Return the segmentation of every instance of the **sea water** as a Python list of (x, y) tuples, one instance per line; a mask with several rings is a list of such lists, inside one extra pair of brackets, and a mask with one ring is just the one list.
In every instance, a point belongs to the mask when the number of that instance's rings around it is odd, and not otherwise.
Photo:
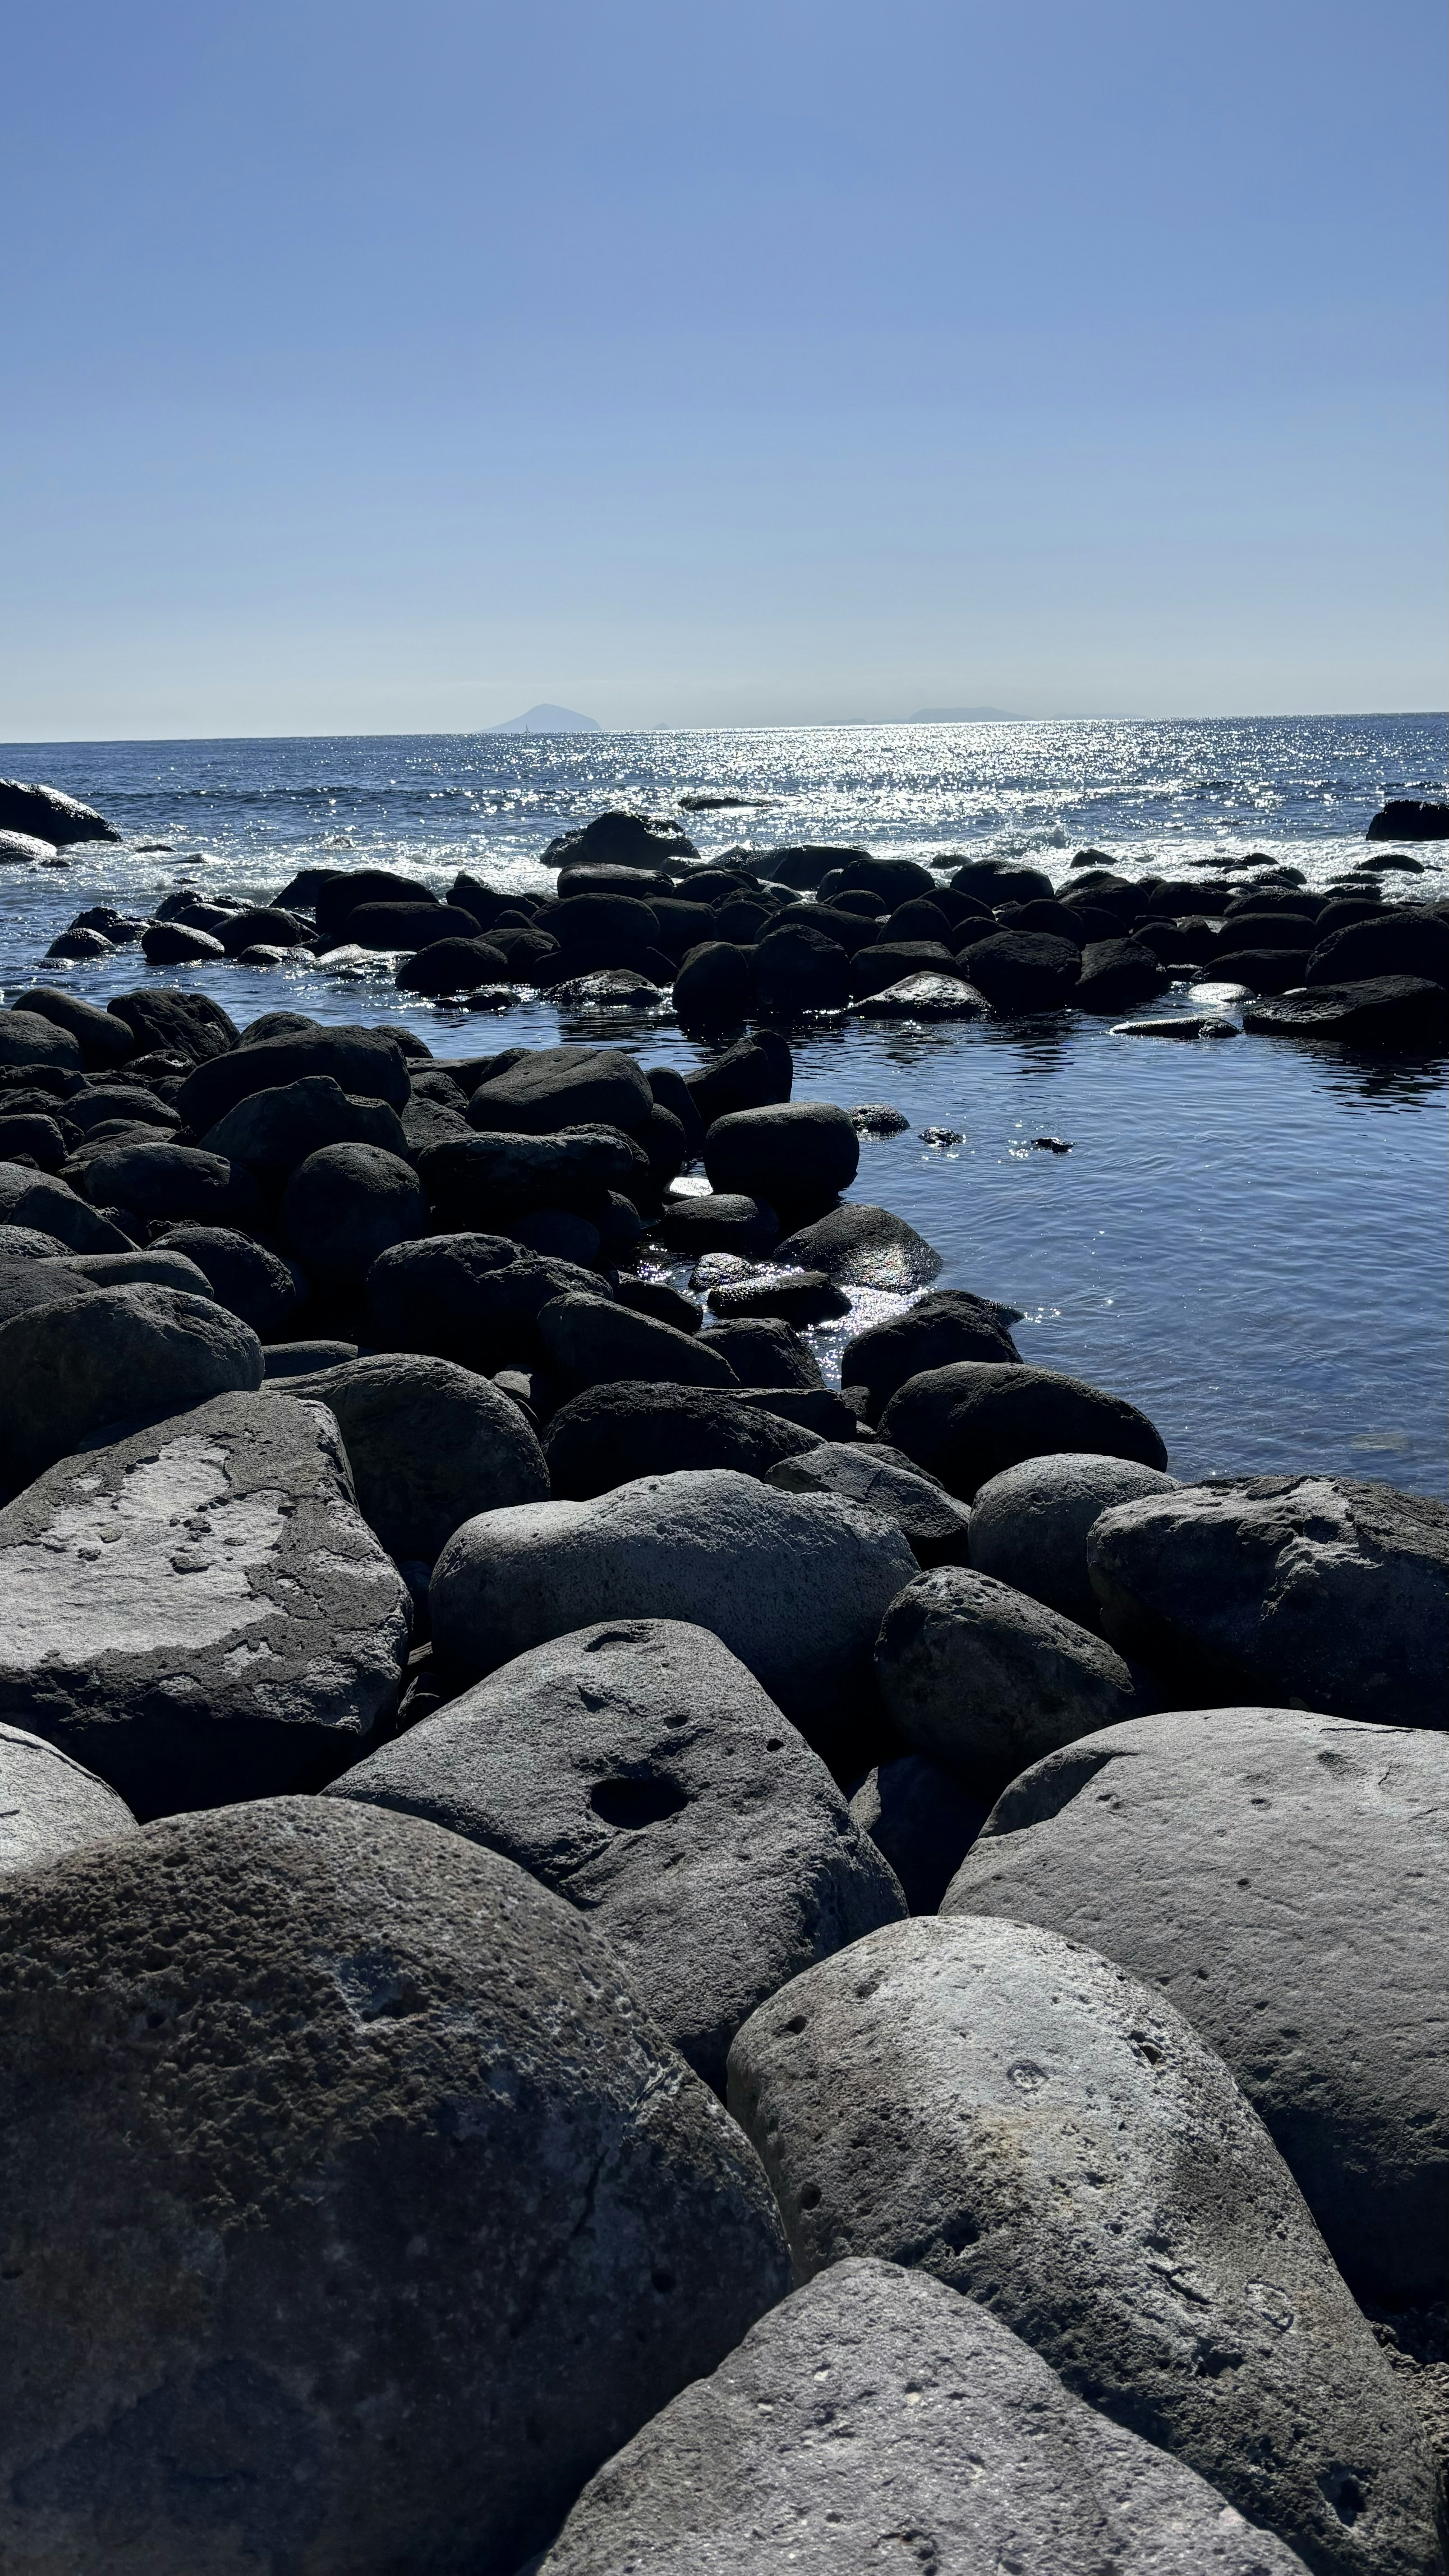
[[(1445, 1213), (1444, 1062), (1245, 1036), (1183, 1043), (1119, 1037), (1090, 1016), (1066, 1012), (1008, 1024), (884, 1026), (848, 1017), (795, 1029), (796, 1098), (891, 1103), (912, 1123), (898, 1138), (864, 1141), (855, 1195), (908, 1217), (944, 1256), (940, 1280), (1017, 1306), (1022, 1356), (1126, 1394), (1159, 1423), (1177, 1473), (1334, 1471), (1449, 1492), (1444, 1333), (1449, 1236)], [(92, 901), (143, 913), (181, 882), (230, 894), (276, 893), (299, 866), (397, 866), (443, 891), (459, 867), (536, 894), (552, 888), (540, 857), (552, 837), (611, 805), (675, 817), (704, 853), (830, 840), (926, 861), (948, 852), (1026, 858), (1062, 882), (1078, 847), (1100, 848), (1124, 874), (1187, 873), (1260, 851), (1321, 889), (1364, 858), (1366, 821), (1387, 794), (1443, 794), (1446, 720), (1408, 716), (1259, 721), (1014, 723), (521, 737), (473, 736), (0, 747), (0, 774), (43, 779), (98, 806), (123, 832), (121, 844), (72, 846), (66, 866), (0, 870), (0, 983), (10, 1001), (30, 982), (58, 981), (98, 1002), (148, 979), (208, 990), (242, 1023), (280, 1006), (334, 1021), (408, 1022), (441, 1057), (590, 1037), (688, 1068), (703, 1052), (658, 1015), (587, 1022), (534, 998), (495, 1018), (398, 994), (389, 959), (340, 975), (307, 965), (147, 969), (135, 948), (95, 965), (40, 964), (54, 933)], [(1424, 872), (1387, 875), (1386, 892), (1449, 893), (1449, 844), (1407, 850)], [(700, 814), (679, 813), (691, 793), (751, 800)], [(840, 1331), (818, 1336), (827, 1369), (839, 1359)], [(952, 1130), (959, 1142), (926, 1145), (925, 1127)], [(1193, 1008), (1185, 986), (1157, 1008)]]

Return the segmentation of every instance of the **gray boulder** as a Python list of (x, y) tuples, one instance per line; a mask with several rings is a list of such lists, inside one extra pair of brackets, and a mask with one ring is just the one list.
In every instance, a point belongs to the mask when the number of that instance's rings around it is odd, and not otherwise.
[(1087, 1560), (1105, 1632), (1123, 1653), (1140, 1658), (1184, 1706), (1240, 1699), (1403, 1725), (1444, 1726), (1449, 1668), (1449, 1506), (1368, 1481), (1305, 1476), (1263, 1478), (1224, 1488), (1191, 1487), (1114, 1509), (1092, 1525)]
[(360, 1511), (393, 1560), (432, 1564), (455, 1529), (479, 1513), (544, 1500), (551, 1490), (543, 1452), (522, 1411), (488, 1380), (455, 1363), (433, 1357), (388, 1354), (356, 1359), (301, 1381), (274, 1380), (280, 1391), (324, 1402), (338, 1421)]
[(97, 1206), (121, 1206), (149, 1219), (194, 1220), (206, 1225), (247, 1226), (260, 1220), (261, 1206), (256, 1184), (249, 1171), (217, 1154), (164, 1141), (131, 1140), (92, 1146), (84, 1160), (83, 1184), (88, 1198)]
[(293, 1171), (281, 1200), (280, 1225), (284, 1244), (312, 1281), (328, 1287), (359, 1287), (378, 1257), (397, 1244), (419, 1237), (427, 1226), (427, 1201), (421, 1184), (408, 1162), (373, 1145), (342, 1144), (318, 1149)]
[(788, 1387), (819, 1389), (824, 1383), (814, 1352), (783, 1319), (759, 1317), (711, 1324), (707, 1346), (728, 1363), (737, 1382), (743, 1387), (777, 1389)]
[[(728, 1470), (762, 1479), (780, 1459), (813, 1447), (820, 1434), (748, 1399), (749, 1391), (654, 1382), (653, 1377), (592, 1386), (562, 1405), (551, 1420), (544, 1443), (553, 1493), (580, 1502), (641, 1478), (692, 1470)], [(700, 1345), (679, 1337), (691, 1353)], [(781, 1391), (782, 1402), (800, 1391)]]
[(964, 1360), (1012, 1362), (1019, 1358), (1008, 1328), (1015, 1312), (966, 1291), (936, 1291), (921, 1298), (904, 1314), (867, 1328), (848, 1339), (842, 1354), (842, 1383), (866, 1388), (872, 1422), (877, 1422), (888, 1401), (911, 1377)]
[(760, 2150), (785, 2218), (798, 2280), (850, 2255), (875, 2255), (922, 2269), (984, 2306), (1040, 2353), (1079, 2397), (1196, 2470), (1251, 2521), (1275, 2532), (1322, 2576), (1426, 2576), (1441, 2565), (1431, 2461), (1409, 2403), (1330, 2259), (1282, 2159), (1221, 2061), (1161, 1994), (1095, 1954), (1034, 1926), (962, 1916), (894, 1923), (793, 1981), (745, 2023), (730, 2051), (729, 2103)]
[(729, 2041), (748, 2013), (799, 1971), (904, 1912), (900, 1890), (875, 1845), (853, 1825), (829, 1773), (749, 1672), (710, 1631), (675, 1620), (647, 1619), (599, 1623), (528, 1651), (335, 1782), (329, 1794), (404, 1810), (501, 1852), (583, 1911), (648, 2003), (654, 2020), (704, 2079), (722, 2092)]
[(899, 1879), (911, 1914), (934, 1914), (991, 1811), (986, 1801), (967, 1794), (951, 1774), (927, 1756), (910, 1754), (882, 1762), (870, 1771), (850, 1798), (851, 1812), (862, 1831), (868, 1833)]
[(1132, 1404), (1067, 1375), (1022, 1364), (1000, 1365), (967, 1361), (931, 1369), (908, 1379), (879, 1414), (881, 1436), (940, 1477), (957, 1496), (970, 1501), (983, 1483), (1026, 1458), (1075, 1450), (1123, 1457), (1154, 1468), (1165, 1468), (1167, 1452), (1157, 1428)]
[(1226, 2062), (1272, 2134), (1355, 2294), (1394, 2306), (1429, 2306), (1449, 2296), (1449, 2075), (1438, 2039), (1449, 1978), (1449, 1750), (1439, 1735), (1270, 1708), (1229, 1708), (1162, 1715), (1107, 1729), (1039, 1763), (1010, 1785), (947, 1895), (942, 1912), (1007, 1916), (1081, 1940), (1163, 1990)]
[(791, 1492), (833, 1492), (880, 1513), (896, 1525), (908, 1541), (918, 1565), (966, 1563), (972, 1514), (937, 1482), (878, 1441), (849, 1446), (836, 1442), (777, 1463), (766, 1479), (780, 1490)]
[(0, 2364), (0, 2555), (17, 2571), (144, 2567), (147, 2576), (233, 2576), (245, 2565), (294, 2576), (458, 2576), (514, 2567), (553, 2532), (584, 2479), (690, 2380), (713, 2368), (787, 2286), (777, 2221), (757, 2162), (716, 2101), (669, 2048), (579, 1915), (503, 1859), (413, 1818), (302, 1798), (189, 1817), (0, 1882), (0, 1933), (11, 1968), (0, 2009), (10, 2326)]
[(135, 1832), (136, 1820), (117, 1793), (49, 1742), (18, 1727), (0, 1724), (0, 1879), (11, 1872), (46, 1864), (85, 1844)]
[(947, 2576), (1238, 2576), (1302, 2576), (1303, 2561), (1276, 2538), (1250, 2525), (1193, 2471), (1072, 2396), (1047, 2363), (987, 2310), (917, 2271), (852, 2258), (817, 2276), (763, 2319), (712, 2376), (687, 2388), (586, 2486), (540, 2569), (547, 2576), (781, 2576), (790, 2569), (874, 2576), (887, 2564)]
[(475, 1129), (543, 1135), (597, 1121), (630, 1132), (646, 1124), (654, 1101), (647, 1079), (634, 1057), (616, 1049), (568, 1045), (529, 1051), (502, 1072), (482, 1082), (469, 1099), (468, 1118)]
[(767, 1255), (779, 1235), (779, 1220), (773, 1208), (761, 1200), (738, 1192), (685, 1193), (668, 1199), (662, 1216), (650, 1230), (667, 1252), (678, 1259), (696, 1259), (715, 1252), (727, 1252), (747, 1259)]
[[(358, 1513), (336, 1424), (320, 1407), (278, 1396), (235, 1393), (183, 1410), (155, 1428), (64, 1458), (0, 1513), (0, 1589), (7, 1611), (0, 1637), (0, 1718), (54, 1742), (119, 1791), (143, 1818), (320, 1784), (366, 1749), (395, 1709), (411, 1623), (405, 1586)], [(88, 1323), (103, 1300), (87, 1300)]]
[(776, 1261), (822, 1272), (837, 1284), (865, 1286), (898, 1293), (911, 1293), (928, 1285), (942, 1270), (942, 1257), (913, 1227), (884, 1208), (854, 1203), (837, 1209), (786, 1237), (772, 1253)]
[(552, 1300), (538, 1312), (537, 1332), (546, 1364), (557, 1371), (563, 1384), (577, 1390), (623, 1379), (700, 1388), (729, 1388), (739, 1383), (726, 1355), (712, 1346), (712, 1339), (695, 1337), (616, 1302), (581, 1293), (569, 1293)]
[(87, 1069), (98, 1070), (120, 1065), (136, 1049), (133, 1034), (117, 1017), (72, 993), (59, 988), (35, 987), (26, 989), (21, 1002), (26, 1012), (43, 1016), (75, 1037), (80, 1047), (81, 1059)]
[[(273, 1250), (235, 1228), (185, 1223), (169, 1227), (160, 1241), (170, 1255), (184, 1257), (219, 1302), (251, 1326), (262, 1339), (279, 1333), (299, 1306), (306, 1288), (298, 1271)], [(120, 1262), (123, 1256), (100, 1256)], [(155, 1258), (153, 1252), (137, 1259)]]
[(944, 1566), (918, 1576), (888, 1607), (876, 1648), (876, 1668), (883, 1704), (904, 1742), (940, 1762), (972, 1796), (990, 1801), (1027, 1765), (1084, 1735), (1141, 1715), (1147, 1704), (1137, 1678), (1103, 1638), (1005, 1584), (964, 1566)]
[(207, 1133), (246, 1096), (285, 1087), (311, 1076), (330, 1076), (345, 1094), (383, 1100), (399, 1112), (408, 1100), (410, 1083), (407, 1059), (392, 1034), (364, 1027), (294, 1025), (279, 1033), (238, 1045), (197, 1065), (182, 1087), (177, 1104), (184, 1121), (195, 1134)]
[(26, 1258), (10, 1259), (0, 1253), (0, 1326), (25, 1310), (56, 1304), (73, 1304), (93, 1291), (92, 1283), (77, 1276), (63, 1257), (44, 1260)]
[(1116, 1457), (1069, 1452), (1026, 1459), (980, 1485), (972, 1503), (970, 1561), (978, 1570), (1028, 1594), (1081, 1625), (1098, 1630), (1099, 1605), (1087, 1572), (1087, 1533), (1104, 1510), (1176, 1489), (1178, 1480), (1155, 1469)]
[(75, 1193), (63, 1181), (22, 1166), (0, 1163), (0, 1226), (45, 1232), (69, 1249), (80, 1251), (128, 1251), (135, 1248), (129, 1236)]
[(916, 1569), (906, 1541), (878, 1516), (834, 1497), (780, 1495), (744, 1473), (709, 1471), (648, 1477), (585, 1502), (558, 1501), (485, 1515), (457, 1530), (436, 1566), (429, 1598), (437, 1653), (462, 1680), (478, 1679), (532, 1646), (604, 1619), (661, 1617), (708, 1628), (744, 1663), (780, 1708), (827, 1759), (871, 1694), (870, 1651), (885, 1608)]
[(789, 1103), (737, 1111), (715, 1119), (705, 1138), (704, 1164), (713, 1191), (757, 1197), (774, 1208), (802, 1212), (828, 1208), (838, 1194), (854, 1181), (859, 1163), (859, 1138), (847, 1111), (827, 1103)]
[(535, 1255), (505, 1236), (471, 1232), (434, 1236), (399, 1244), (378, 1257), (368, 1274), (365, 1291), (374, 1340), (383, 1348), (433, 1354), (484, 1372), (541, 1357), (535, 1323), (543, 1307), (561, 1294), (584, 1289), (597, 1298), (609, 1297), (607, 1282), (563, 1259)]
[(331, 1074), (313, 1074), (273, 1088), (251, 1092), (228, 1110), (204, 1135), (203, 1147), (269, 1180), (279, 1181), (314, 1152), (339, 1143), (366, 1143), (406, 1160), (410, 1148), (399, 1113), (384, 1100), (347, 1094)]
[(45, 1016), (14, 1005), (0, 1010), (0, 1066), (48, 1066), (62, 1071), (81, 1072), (83, 1060), (78, 1039)]
[(0, 1222), (0, 1261), (32, 1261), (65, 1258), (68, 1248), (61, 1239), (36, 1227)]
[(31, 1307), (0, 1326), (0, 1478), (14, 1491), (111, 1425), (162, 1419), (229, 1391), (255, 1390), (262, 1382), (261, 1348), (254, 1332), (211, 1298), (147, 1284), (87, 1291), (78, 1301)]

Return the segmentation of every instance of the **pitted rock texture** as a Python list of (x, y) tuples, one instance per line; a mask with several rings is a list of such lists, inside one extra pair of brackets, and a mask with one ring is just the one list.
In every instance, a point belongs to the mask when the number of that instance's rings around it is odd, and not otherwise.
[(15, 1726), (0, 1725), (0, 1875), (51, 1861), (82, 1845), (136, 1831), (135, 1820), (125, 1803), (115, 1792), (52, 1744)]
[(227, 1394), (130, 1437), (59, 1461), (0, 1514), (0, 1718), (49, 1739), (112, 1785), (143, 1818), (320, 1784), (364, 1751), (393, 1712), (408, 1648), (410, 1616), (406, 1586), (359, 1514), (335, 1420), (323, 1407), (278, 1394)]

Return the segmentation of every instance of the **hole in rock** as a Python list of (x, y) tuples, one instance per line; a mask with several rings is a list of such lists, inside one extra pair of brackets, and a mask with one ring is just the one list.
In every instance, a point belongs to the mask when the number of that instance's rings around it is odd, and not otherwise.
[(620, 1776), (597, 1782), (590, 1793), (590, 1805), (603, 1821), (618, 1830), (639, 1831), (681, 1812), (689, 1802), (686, 1794), (669, 1781), (655, 1778), (632, 1778)]
[(1334, 2467), (1321, 2474), (1319, 2481), (1321, 2490), (1340, 2521), (1346, 2526), (1352, 2526), (1364, 2508), (1365, 2501), (1364, 2492), (1357, 2479), (1345, 2469)]

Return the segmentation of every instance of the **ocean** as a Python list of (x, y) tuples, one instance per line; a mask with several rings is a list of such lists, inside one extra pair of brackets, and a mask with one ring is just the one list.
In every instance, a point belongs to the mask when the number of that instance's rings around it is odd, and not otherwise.
[[(864, 1144), (856, 1193), (909, 1217), (945, 1257), (940, 1280), (1019, 1306), (1022, 1356), (1091, 1379), (1140, 1403), (1160, 1425), (1177, 1473), (1332, 1471), (1449, 1493), (1444, 1317), (1449, 1279), (1443, 1058), (1374, 1057), (1256, 1037), (1182, 1045), (1117, 1038), (1104, 1023), (1069, 1013), (997, 1026), (879, 1027), (844, 1018), (794, 1032), (797, 1098), (892, 1102), (912, 1122), (908, 1134)], [(1023, 857), (1064, 879), (1077, 848), (1099, 848), (1126, 874), (1173, 873), (1259, 850), (1321, 888), (1365, 856), (1364, 826), (1387, 794), (1443, 794), (1449, 722), (1437, 715), (1229, 721), (1100, 720), (545, 736), (435, 736), (0, 746), (0, 774), (44, 780), (98, 806), (124, 834), (121, 844), (73, 846), (65, 866), (0, 870), (0, 985), (10, 1001), (30, 982), (59, 980), (97, 1002), (150, 976), (134, 950), (98, 965), (41, 965), (50, 938), (90, 902), (141, 913), (182, 882), (227, 893), (276, 893), (299, 866), (398, 865), (442, 890), (460, 867), (520, 890), (548, 890), (540, 855), (554, 835), (612, 805), (678, 817), (703, 854), (823, 840), (931, 861), (940, 852)], [(360, 974), (207, 965), (157, 974), (211, 991), (241, 1023), (280, 1006), (339, 1021), (408, 1021), (443, 1059), (497, 1045), (597, 1036), (656, 1062), (695, 1063), (701, 1050), (657, 1018), (586, 1024), (535, 998), (496, 1019), (399, 995), (381, 959)], [(1423, 874), (1385, 879), (1390, 889), (1449, 894), (1449, 843), (1416, 848)], [(752, 801), (679, 817), (678, 799), (699, 793)], [(959, 1144), (923, 1145), (923, 1126), (956, 1130)], [(828, 1367), (840, 1335), (820, 1338)]]

